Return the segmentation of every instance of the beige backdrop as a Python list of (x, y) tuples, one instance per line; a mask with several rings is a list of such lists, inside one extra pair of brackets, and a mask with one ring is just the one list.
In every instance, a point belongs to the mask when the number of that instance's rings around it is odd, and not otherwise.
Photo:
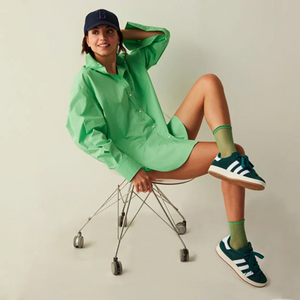
[[(299, 169), (299, 69), (300, 64), (299, 15), (300, 1), (272, 0), (228, 0), (144, 1), (136, 0), (126, 1), (16, 0), (1, 2), (1, 140), (1, 185), (0, 220), (1, 236), (0, 299), (10, 300), (87, 299), (240, 299), (297, 299), (299, 295), (299, 222), (300, 212), (298, 173)], [(179, 262), (179, 250), (182, 246), (174, 234), (147, 208), (143, 209), (121, 245), (119, 257), (123, 264), (124, 274), (118, 278), (111, 274), (110, 265), (115, 252), (116, 240), (115, 208), (111, 208), (92, 222), (85, 230), (86, 248), (78, 250), (73, 248), (72, 241), (79, 228), (121, 181), (120, 177), (104, 165), (79, 150), (72, 141), (65, 127), (72, 81), (84, 62), (84, 57), (80, 55), (84, 19), (86, 14), (99, 8), (105, 8), (116, 13), (123, 29), (127, 21), (167, 28), (171, 33), (171, 41), (159, 63), (150, 73), (163, 109), (168, 115), (172, 116), (196, 80), (203, 74), (214, 73), (222, 80), (230, 107), (235, 141), (242, 144), (258, 172), (268, 182), (265, 192), (247, 191), (246, 224), (248, 237), (256, 251), (265, 255), (265, 259), (258, 262), (271, 281), (265, 289), (255, 289), (243, 282), (217, 256), (214, 249), (219, 240), (229, 233), (219, 181), (209, 176), (199, 178), (188, 184), (164, 189), (188, 221), (188, 233), (183, 237), (190, 252), (191, 261), (187, 264)], [(214, 140), (208, 128), (205, 124), (198, 135), (198, 140)]]

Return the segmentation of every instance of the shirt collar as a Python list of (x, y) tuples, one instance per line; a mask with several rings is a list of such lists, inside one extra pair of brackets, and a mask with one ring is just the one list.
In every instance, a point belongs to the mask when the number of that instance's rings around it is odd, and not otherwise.
[[(85, 58), (86, 60), (86, 67), (106, 74), (112, 75), (107, 72), (105, 67), (98, 62), (89, 54), (87, 54)], [(117, 63), (118, 74), (122, 77), (126, 69), (125, 62), (124, 54), (120, 54), (117, 56), (116, 65)]]

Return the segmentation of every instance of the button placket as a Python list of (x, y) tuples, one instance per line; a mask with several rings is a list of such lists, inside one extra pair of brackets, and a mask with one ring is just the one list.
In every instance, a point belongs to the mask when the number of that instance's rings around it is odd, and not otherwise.
[(139, 107), (139, 106), (134, 100), (131, 93), (129, 92), (128, 96), (130, 101), (138, 113), (141, 114), (142, 112), (142, 111)]
[(126, 90), (128, 91), (128, 96), (129, 100), (136, 111), (138, 110), (138, 106), (135, 102), (133, 98), (130, 90)]

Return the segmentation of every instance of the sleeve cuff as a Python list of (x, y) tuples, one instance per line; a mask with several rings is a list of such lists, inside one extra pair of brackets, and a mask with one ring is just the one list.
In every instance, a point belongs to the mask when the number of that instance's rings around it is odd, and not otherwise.
[(126, 157), (124, 161), (123, 161), (121, 165), (118, 166), (115, 170), (129, 182), (130, 182), (135, 175), (135, 174), (143, 167), (131, 158), (127, 156)]
[(146, 31), (160, 31), (164, 32), (164, 35), (158, 35), (152, 36), (143, 40), (124, 40), (124, 44), (127, 49), (132, 50), (133, 50), (145, 47), (151, 45), (154, 41), (158, 42), (159, 41), (168, 40), (170, 37), (170, 33), (167, 29), (163, 28), (150, 26), (146, 26), (139, 24), (131, 22), (127, 22), (125, 29), (140, 29)]

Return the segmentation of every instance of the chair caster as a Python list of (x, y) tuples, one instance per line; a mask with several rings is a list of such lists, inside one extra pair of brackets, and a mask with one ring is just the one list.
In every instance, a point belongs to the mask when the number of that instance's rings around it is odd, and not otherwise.
[(127, 227), (127, 218), (125, 219), (125, 214), (124, 212), (121, 216), (120, 214), (118, 221), (119, 227), (122, 227), (123, 225), (123, 224), (124, 218), (125, 220), (124, 228), (125, 227)]
[(184, 222), (180, 222), (176, 224), (177, 231), (179, 235), (182, 235), (186, 233), (186, 221), (182, 221)]
[(180, 260), (183, 262), (188, 262), (189, 260), (189, 253), (188, 249), (184, 248), (186, 249), (180, 249)]
[(113, 275), (121, 275), (123, 270), (122, 269), (122, 264), (121, 262), (116, 259), (118, 258), (114, 258), (114, 260), (111, 264), (111, 268)]
[(84, 239), (82, 235), (81, 236), (81, 232), (79, 232), (77, 236), (75, 236), (73, 240), (73, 244), (75, 248), (83, 248), (84, 243)]

